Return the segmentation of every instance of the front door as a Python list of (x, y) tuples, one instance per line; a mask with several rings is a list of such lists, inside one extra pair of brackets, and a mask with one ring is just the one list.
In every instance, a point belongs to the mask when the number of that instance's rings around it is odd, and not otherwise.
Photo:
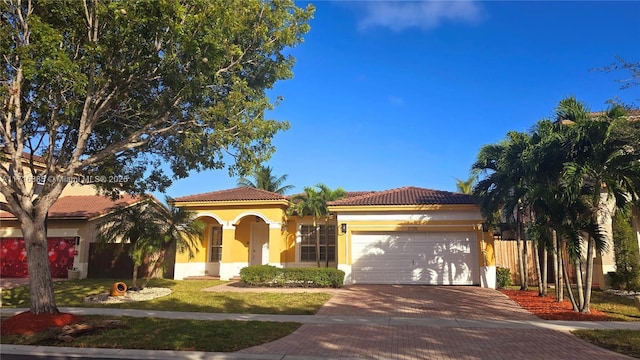
[(250, 258), (250, 265), (259, 265), (268, 264), (269, 260), (269, 228), (267, 224), (261, 221), (260, 222), (252, 223), (251, 227)]

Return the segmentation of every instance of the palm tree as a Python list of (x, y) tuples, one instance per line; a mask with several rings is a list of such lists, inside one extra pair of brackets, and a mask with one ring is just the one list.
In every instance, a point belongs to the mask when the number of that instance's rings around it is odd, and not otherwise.
[(472, 194), (473, 190), (473, 186), (476, 181), (478, 177), (478, 173), (477, 171), (471, 174), (471, 175), (466, 181), (461, 179), (456, 178), (456, 184), (457, 190), (459, 193), (466, 194)]
[[(604, 250), (606, 246), (602, 229), (603, 220), (629, 201), (637, 201), (640, 189), (640, 155), (637, 138), (625, 136), (622, 130), (629, 127), (625, 109), (615, 106), (602, 114), (589, 113), (584, 104), (571, 97), (563, 100), (557, 105), (555, 121), (543, 120), (536, 125), (531, 135), (510, 132), (506, 140), (499, 144), (483, 146), (472, 169), (481, 171), (486, 175), (473, 189), (486, 219), (496, 218), (495, 211), (500, 210), (502, 218), (515, 224), (518, 236), (522, 214), (528, 214), (528, 232), (539, 243), (548, 248), (555, 236), (557, 301), (562, 301), (562, 282), (565, 284), (575, 311), (589, 312), (593, 267), (593, 255)], [(566, 270), (565, 252), (576, 267), (578, 291), (576, 299), (570, 286)], [(586, 267), (583, 272), (582, 255), (583, 242), (587, 244)], [(539, 278), (546, 278), (538, 269)]]
[(130, 206), (118, 205), (113, 207), (111, 212), (97, 224), (97, 242), (110, 243), (131, 244), (129, 255), (134, 264), (132, 279), (132, 287), (137, 287), (137, 277), (139, 266), (148, 258), (154, 258), (152, 268), (147, 274), (145, 283), (140, 287), (144, 288), (152, 276), (163, 264), (167, 251), (174, 246), (178, 252), (187, 252), (191, 258), (198, 247), (197, 242), (201, 237), (205, 224), (193, 219), (193, 214), (189, 211), (174, 206), (171, 198), (167, 197), (168, 208), (158, 203), (151, 197), (146, 197), (140, 202)]
[(486, 145), (481, 148), (476, 161), (471, 170), (486, 175), (483, 179), (478, 182), (474, 188), (473, 193), (478, 200), (484, 217), (491, 223), (507, 222), (514, 227), (518, 249), (517, 253), (521, 283), (521, 290), (527, 290), (528, 268), (526, 264), (527, 254), (527, 248), (526, 241), (522, 249), (523, 220), (528, 188), (527, 170), (528, 166), (523, 155), (528, 150), (530, 142), (530, 136), (524, 133), (516, 132), (508, 132), (506, 140), (496, 145)]
[(603, 226), (604, 219), (610, 219), (617, 208), (624, 208), (630, 200), (637, 201), (640, 191), (640, 155), (634, 148), (633, 144), (615, 135), (614, 129), (622, 122), (627, 122), (626, 113), (622, 107), (616, 105), (596, 118), (590, 115), (585, 105), (571, 97), (560, 102), (559, 113), (564, 115), (568, 114), (572, 123), (569, 127), (571, 134), (570, 161), (564, 164), (563, 178), (566, 192), (574, 197), (583, 197), (588, 204), (589, 227), (591, 231), (587, 232), (586, 277), (584, 284), (584, 298), (579, 307), (579, 311), (588, 313), (590, 302), (594, 252), (603, 252), (611, 238), (610, 226)]
[[(339, 188), (332, 190), (324, 184), (319, 183), (314, 187), (304, 187), (304, 193), (293, 196), (291, 200), (291, 205), (288, 211), (289, 215), (296, 214), (301, 217), (308, 216), (312, 216), (313, 220), (313, 224), (316, 234), (316, 248), (315, 253), (317, 266), (320, 267), (320, 233), (318, 223), (321, 219), (327, 224), (330, 216), (327, 206), (328, 202), (340, 199), (346, 195), (345, 189)], [(327, 240), (325, 243), (326, 265), (328, 268), (329, 260), (329, 244)]]
[(249, 187), (256, 188), (280, 194), (284, 194), (295, 186), (291, 185), (283, 185), (289, 175), (285, 175), (278, 177), (272, 174), (273, 169), (269, 166), (260, 166), (260, 168), (253, 173), (253, 180), (243, 177), (242, 177), (237, 181), (237, 185), (243, 187)]

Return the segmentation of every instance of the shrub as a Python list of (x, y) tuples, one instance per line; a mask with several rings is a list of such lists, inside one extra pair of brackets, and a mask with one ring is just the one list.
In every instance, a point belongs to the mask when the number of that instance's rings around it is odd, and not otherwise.
[(256, 265), (243, 268), (240, 271), (240, 276), (243, 282), (249, 285), (255, 286), (260, 285), (270, 284), (275, 281), (278, 276), (280, 269), (274, 266), (266, 265)]
[(258, 265), (243, 268), (240, 272), (241, 280), (248, 285), (253, 286), (269, 286), (292, 287), (340, 287), (344, 282), (345, 272), (332, 268), (279, 268), (267, 265)]
[(500, 289), (505, 288), (511, 285), (511, 276), (510, 269), (508, 268), (501, 267), (497, 267), (496, 272), (497, 287)]
[(614, 216), (612, 225), (613, 229), (614, 252), (616, 269), (615, 273), (609, 274), (612, 287), (618, 289), (635, 290), (640, 289), (640, 255), (638, 249), (638, 244), (630, 222), (630, 211), (627, 209), (623, 209), (616, 212)]

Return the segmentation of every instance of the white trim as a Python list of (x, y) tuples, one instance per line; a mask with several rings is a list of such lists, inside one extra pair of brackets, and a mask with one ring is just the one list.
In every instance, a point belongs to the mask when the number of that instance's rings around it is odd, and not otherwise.
[(181, 280), (189, 276), (201, 276), (205, 275), (206, 266), (206, 262), (191, 262), (187, 263), (175, 263), (174, 274), (174, 280)]
[(496, 289), (497, 280), (496, 273), (496, 266), (480, 266), (480, 287), (487, 288)]
[(234, 277), (239, 276), (241, 269), (248, 266), (247, 262), (224, 263), (220, 263), (220, 279), (227, 281)]
[(269, 227), (269, 229), (282, 229), (283, 225), (284, 225), (283, 223), (271, 222), (272, 223), (268, 223)]
[(262, 219), (265, 223), (270, 224), (274, 223), (274, 221), (269, 220), (265, 215), (259, 212), (251, 211), (247, 212), (244, 212), (237, 216), (234, 220), (229, 223), (232, 224), (238, 224), (239, 221), (243, 218), (247, 216), (256, 216)]
[(345, 272), (344, 285), (349, 285), (353, 284), (353, 280), (351, 276), (351, 272), (352, 268), (351, 265), (342, 264), (338, 264), (337, 267), (338, 270), (343, 270), (341, 271)]
[(203, 217), (208, 217), (212, 218), (218, 222), (219, 224), (223, 226), (223, 227), (228, 225), (228, 223), (224, 221), (215, 214), (214, 213), (206, 212), (198, 212), (195, 216), (196, 219)]

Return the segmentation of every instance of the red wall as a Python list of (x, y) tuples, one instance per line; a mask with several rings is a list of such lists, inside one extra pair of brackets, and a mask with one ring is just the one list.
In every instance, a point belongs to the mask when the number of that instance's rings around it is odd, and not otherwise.
[[(24, 239), (20, 238), (2, 238), (0, 241), (0, 277), (9, 278), (24, 278), (28, 277), (27, 262), (27, 253), (25, 247)], [(48, 253), (50, 269), (53, 278), (66, 278), (68, 269), (73, 267), (73, 260), (76, 253), (74, 238), (48, 238)]]

